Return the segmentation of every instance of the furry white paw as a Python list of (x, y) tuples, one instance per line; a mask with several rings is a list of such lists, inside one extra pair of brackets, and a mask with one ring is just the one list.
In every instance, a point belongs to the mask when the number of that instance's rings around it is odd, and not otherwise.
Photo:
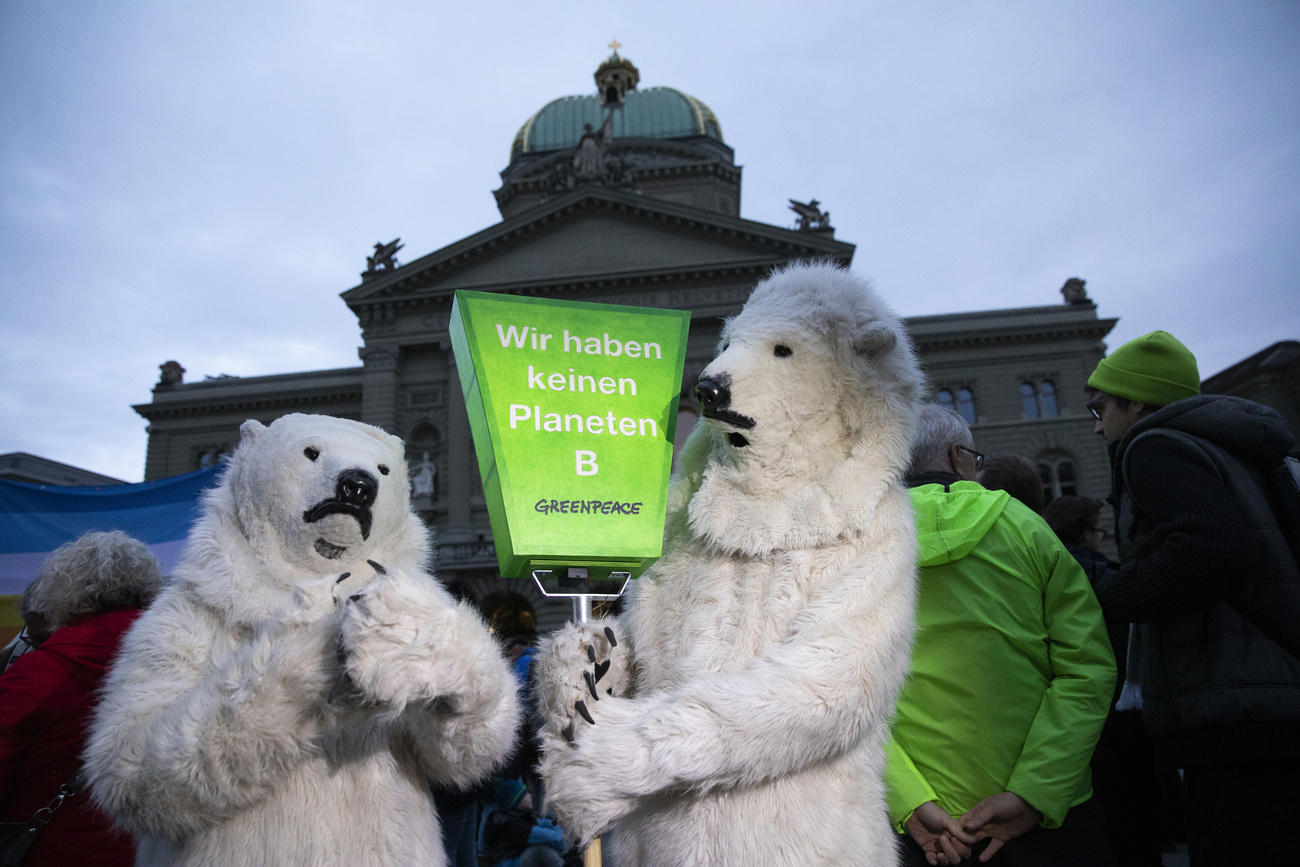
[(619, 640), (616, 621), (607, 618), (584, 624), (571, 624), (543, 643), (539, 651), (536, 680), (543, 720), (543, 739), (561, 738), (571, 746), (576, 744), (579, 727), (598, 724), (601, 713), (601, 699), (626, 696), (631, 684), (631, 659), (626, 642)]
[(558, 823), (575, 842), (582, 846), (607, 832), (636, 806), (636, 799), (619, 793), (617, 777), (621, 772), (603, 752), (585, 750), (580, 742), (576, 746), (547, 751), (541, 765), (541, 772), (546, 782), (546, 809), (554, 812)]
[(445, 643), (450, 610), (436, 591), (431, 577), (392, 572), (375, 561), (367, 561), (375, 576), (365, 587), (343, 598), (338, 653), (340, 675), (330, 698), (332, 702), (342, 696), (359, 705), (397, 707), (429, 699), (440, 669), (452, 663)]

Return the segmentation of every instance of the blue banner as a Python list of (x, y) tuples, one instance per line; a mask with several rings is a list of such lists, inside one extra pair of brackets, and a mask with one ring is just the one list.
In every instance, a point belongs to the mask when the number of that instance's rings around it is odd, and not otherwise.
[(33, 484), (0, 480), (0, 595), (21, 593), (35, 576), (41, 563), (52, 550), (84, 533), (97, 530), (122, 530), (148, 544), (159, 559), (164, 574), (168, 574), (179, 558), (180, 552), (191, 525), (198, 516), (200, 493), (217, 482), (219, 466), (182, 475), (145, 483), (83, 487)]

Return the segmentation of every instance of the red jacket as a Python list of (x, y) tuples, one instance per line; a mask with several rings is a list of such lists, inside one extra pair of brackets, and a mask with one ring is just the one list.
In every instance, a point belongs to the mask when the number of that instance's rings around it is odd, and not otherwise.
[[(125, 633), (140, 611), (122, 610), (84, 617), (56, 631), (42, 646), (21, 656), (0, 678), (0, 817), (5, 821), (28, 821), (40, 807), (47, 805), (78, 767), (96, 699), (96, 691)], [(85, 790), (63, 804), (28, 854), (27, 865), (76, 865), (84, 867), (133, 864), (135, 849), (131, 836), (112, 830), (110, 820), (92, 804)]]

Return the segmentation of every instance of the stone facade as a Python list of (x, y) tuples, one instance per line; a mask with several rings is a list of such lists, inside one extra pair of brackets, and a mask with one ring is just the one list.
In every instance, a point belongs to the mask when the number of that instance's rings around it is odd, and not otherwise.
[[(569, 603), (543, 602), (530, 583), (498, 576), (484, 499), (447, 329), (454, 290), (469, 289), (562, 299), (690, 310), (678, 443), (695, 419), (693, 384), (712, 357), (721, 320), (738, 312), (756, 282), (782, 263), (813, 258), (851, 264), (855, 246), (836, 239), (830, 227), (799, 230), (739, 218), (740, 170), (719, 135), (663, 139), (642, 135), (603, 141), (605, 154), (639, 170), (612, 180), (608, 173), (567, 174), (559, 184), (557, 166), (578, 165), (578, 144), (546, 154), (518, 149), (497, 193), (502, 222), (398, 267), (371, 270), (341, 296), (359, 319), (361, 367), (183, 383), (179, 365), (166, 366), (150, 401), (134, 408), (150, 422), (146, 480), (192, 471), (232, 450), (245, 417), (268, 422), (293, 411), (328, 413), (376, 424), (405, 439), (412, 469), (428, 457), (435, 470), (429, 492), (415, 495), (415, 505), (438, 532), (439, 569), (449, 584), (462, 584), (480, 600), (493, 593), (514, 592), (534, 603), (542, 630), (569, 617)], [(977, 446), (987, 453), (1014, 452), (1035, 460), (1052, 489), (1102, 498), (1108, 489), (1106, 452), (1083, 405), (1084, 381), (1104, 352), (1104, 339), (1116, 320), (1102, 319), (1077, 280), (1066, 284), (1064, 304), (912, 318), (908, 323), (937, 394), (973, 420)]]

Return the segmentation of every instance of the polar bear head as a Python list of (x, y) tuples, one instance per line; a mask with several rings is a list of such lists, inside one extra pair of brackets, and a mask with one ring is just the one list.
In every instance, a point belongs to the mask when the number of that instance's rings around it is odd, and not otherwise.
[(257, 556), (264, 563), (283, 564), (299, 574), (322, 575), (345, 571), (369, 559), (383, 561), (427, 550), (427, 530), (410, 510), (408, 479), (402, 441), (376, 427), (358, 422), (321, 415), (289, 414), (266, 426), (253, 419), (241, 425), (241, 441), (230, 461), (224, 483), (240, 529)]
[(785, 267), (758, 284), (742, 311), (724, 326), (716, 358), (701, 372), (697, 387), (703, 421), (692, 434), (681, 461), (688, 474), (693, 454), (699, 485), (690, 484), (690, 520), (693, 528), (732, 549), (754, 552), (813, 543), (852, 531), (886, 486), (896, 483), (906, 469), (923, 379), (903, 324), (863, 279), (834, 264), (813, 263)]

